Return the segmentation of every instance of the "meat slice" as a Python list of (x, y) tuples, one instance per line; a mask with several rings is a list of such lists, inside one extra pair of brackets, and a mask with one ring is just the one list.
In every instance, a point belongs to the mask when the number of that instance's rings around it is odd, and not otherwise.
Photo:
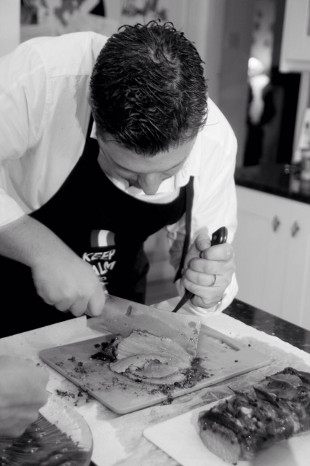
[(171, 358), (163, 356), (159, 354), (153, 353), (154, 354), (150, 354), (129, 356), (111, 364), (110, 363), (110, 368), (115, 372), (122, 373), (127, 370), (134, 371), (143, 371), (146, 377), (164, 377), (178, 371), (177, 370), (177, 367), (174, 367)]
[(187, 367), (192, 357), (178, 343), (169, 338), (156, 336), (146, 331), (134, 330), (129, 336), (120, 340), (117, 349), (117, 360), (122, 359), (133, 355), (142, 354), (157, 353), (165, 355), (178, 356), (178, 358), (182, 360)]
[(110, 367), (114, 372), (125, 374), (131, 379), (136, 380), (143, 381), (154, 384), (159, 384), (181, 382), (184, 378), (184, 376), (177, 365), (179, 361), (175, 358), (170, 356), (164, 356), (158, 353), (149, 353), (151, 354), (129, 356), (111, 364)]
[(156, 336), (146, 331), (135, 330), (128, 337), (120, 339), (116, 349), (116, 353), (117, 361), (110, 364), (111, 371), (123, 374), (132, 379), (153, 384), (173, 384), (177, 382), (182, 382), (185, 378), (184, 371), (191, 366), (192, 357), (177, 343), (168, 338)]

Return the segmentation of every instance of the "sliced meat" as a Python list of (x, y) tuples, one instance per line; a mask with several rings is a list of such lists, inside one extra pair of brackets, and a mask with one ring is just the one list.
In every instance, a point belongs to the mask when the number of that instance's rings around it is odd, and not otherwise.
[(153, 384), (173, 384), (177, 382), (182, 382), (185, 378), (184, 371), (191, 367), (192, 357), (177, 343), (168, 338), (155, 336), (146, 331), (135, 330), (128, 337), (120, 339), (116, 350), (117, 361), (110, 364), (111, 370), (115, 372), (120, 373), (134, 380), (142, 381)]
[(153, 384), (171, 384), (183, 381), (185, 377), (180, 371), (177, 365), (177, 358), (168, 357), (154, 353), (156, 354), (139, 355), (131, 356), (127, 358), (124, 358), (119, 361), (110, 364), (110, 368), (115, 372), (125, 375), (134, 380), (143, 381)]
[(127, 371), (143, 371), (145, 377), (164, 377), (178, 371), (177, 366), (174, 366), (175, 361), (170, 358), (154, 353), (156, 354), (139, 355), (129, 356), (111, 364), (110, 363), (110, 367), (114, 372), (123, 373)]
[(144, 377), (143, 374), (137, 373), (139, 372), (133, 373), (129, 372), (125, 374), (128, 378), (129, 378), (135, 381), (142, 382), (153, 385), (161, 386), (171, 386), (175, 384), (179, 384), (180, 385), (185, 382), (186, 378), (185, 374), (179, 373), (175, 373), (171, 375), (164, 377), (157, 378), (153, 377)]
[(127, 337), (120, 340), (117, 349), (117, 359), (119, 360), (134, 355), (141, 354), (158, 353), (160, 354), (178, 356), (179, 359), (183, 359), (186, 366), (190, 365), (191, 357), (178, 343), (167, 337), (160, 337), (152, 334), (146, 331), (135, 330)]

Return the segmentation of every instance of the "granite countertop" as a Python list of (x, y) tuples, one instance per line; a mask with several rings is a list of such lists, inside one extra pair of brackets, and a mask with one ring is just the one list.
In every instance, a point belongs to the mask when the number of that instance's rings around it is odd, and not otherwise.
[(249, 305), (239, 300), (235, 299), (231, 305), (225, 310), (222, 312), (258, 330), (262, 331), (271, 336), (275, 336), (288, 343), (310, 354), (310, 331), (309, 331), (280, 318), (262, 310)]
[[(179, 463), (171, 455), (143, 437), (145, 429), (230, 395), (232, 390), (239, 390), (287, 366), (296, 367), (302, 370), (310, 371), (310, 332), (235, 299), (223, 313), (206, 316), (204, 324), (213, 329), (233, 339), (239, 347), (251, 347), (270, 357), (268, 365), (238, 376), (223, 382), (171, 400), (169, 403), (162, 403), (121, 416), (107, 408), (53, 369), (47, 366), (49, 374), (48, 391), (52, 400), (74, 410), (84, 418), (92, 431), (94, 446), (92, 460), (95, 466), (126, 466), (140, 464), (147, 466), (174, 466)], [(84, 316), (45, 327), (0, 339), (0, 354), (9, 354), (30, 359), (38, 365), (42, 365), (39, 355), (40, 350), (97, 337), (100, 334), (88, 325), (90, 320)]]
[(296, 165), (280, 164), (266, 164), (262, 165), (258, 165), (242, 167), (237, 167), (235, 173), (235, 181), (237, 185), (283, 197), (310, 204), (310, 182), (301, 180), (299, 174), (300, 170), (300, 166)]

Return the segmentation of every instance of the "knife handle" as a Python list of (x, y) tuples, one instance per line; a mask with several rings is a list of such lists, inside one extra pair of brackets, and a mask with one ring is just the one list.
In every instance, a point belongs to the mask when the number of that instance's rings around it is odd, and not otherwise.
[(214, 245), (226, 243), (227, 239), (228, 231), (226, 227), (224, 226), (222, 227), (221, 227), (212, 234), (211, 242), (211, 246), (215, 246)]
[[(222, 226), (212, 234), (210, 247), (216, 245), (226, 243), (227, 239), (228, 231), (226, 227), (224, 226)], [(189, 300), (190, 299), (194, 297), (194, 294), (186, 291), (190, 296)], [(202, 250), (200, 253), (200, 258), (201, 256), (202, 258), (201, 254), (204, 252)]]
[[(212, 234), (210, 247), (218, 244), (222, 244), (226, 242), (227, 240), (227, 236), (228, 232), (227, 228), (224, 226), (222, 227), (221, 227)], [(191, 299), (195, 296), (194, 293), (190, 292), (186, 289), (185, 292), (183, 296), (175, 308), (172, 312), (177, 312), (187, 301)], [(201, 255), (203, 251), (201, 251), (200, 256), (201, 258)]]

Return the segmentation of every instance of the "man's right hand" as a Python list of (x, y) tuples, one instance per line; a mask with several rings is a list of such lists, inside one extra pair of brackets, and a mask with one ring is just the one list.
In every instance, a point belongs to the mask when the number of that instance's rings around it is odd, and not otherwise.
[(37, 419), (39, 408), (43, 406), (47, 400), (46, 386), (48, 381), (48, 374), (46, 370), (35, 366), (33, 363), (11, 356), (0, 356), (0, 436), (9, 437), (17, 437), (21, 435), (29, 425)]
[(69, 311), (76, 316), (80, 316), (85, 313), (91, 316), (96, 316), (100, 315), (103, 309), (105, 301), (105, 295), (103, 287), (91, 266), (78, 257), (75, 253), (68, 249), (55, 253), (46, 260), (36, 262), (32, 269), (32, 276), (38, 293), (45, 302), (56, 307), (60, 311)]
[(60, 311), (71, 311), (73, 315), (79, 316), (85, 313), (91, 316), (97, 316), (101, 314), (105, 301), (105, 293), (103, 287), (91, 266), (85, 262), (74, 252), (56, 235), (47, 227), (29, 216), (25, 215), (16, 221), (0, 228), (0, 254), (20, 262), (30, 267), (37, 292), (45, 302), (56, 307)]

